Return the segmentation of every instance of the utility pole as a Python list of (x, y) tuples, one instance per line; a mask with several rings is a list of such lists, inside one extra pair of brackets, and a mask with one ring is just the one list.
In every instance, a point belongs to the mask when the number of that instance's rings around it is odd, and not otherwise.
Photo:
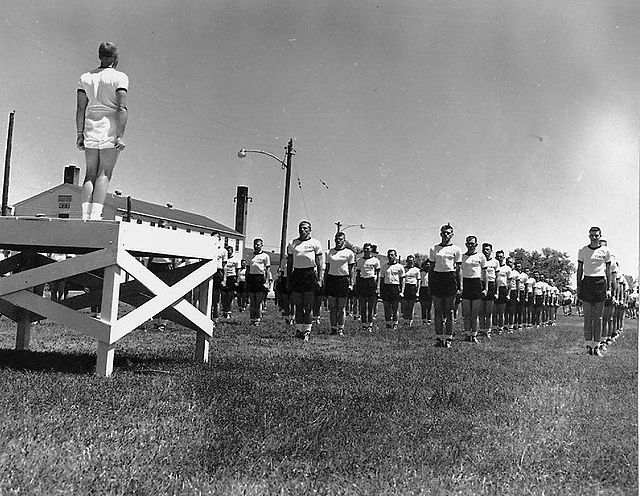
[(286, 166), (285, 187), (283, 211), (283, 215), (280, 248), (280, 263), (286, 256), (288, 215), (289, 205), (290, 189), (292, 162), (292, 157), (294, 153), (293, 146), (293, 139), (290, 139), (286, 150)]
[(337, 227), (337, 232), (338, 234), (341, 230), (342, 224), (339, 220), (338, 222), (335, 222), (335, 224)]
[(10, 174), (10, 167), (12, 144), (12, 140), (14, 121), (15, 110), (10, 112), (9, 119), (9, 123), (7, 141), (5, 159), (4, 179), (3, 186), (1, 216), (9, 216), (10, 213), (8, 205), (9, 182)]

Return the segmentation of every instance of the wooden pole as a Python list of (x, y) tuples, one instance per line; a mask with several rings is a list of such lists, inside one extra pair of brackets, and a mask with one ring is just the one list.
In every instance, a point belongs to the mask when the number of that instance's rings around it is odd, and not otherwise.
[(287, 229), (289, 205), (290, 189), (291, 176), (293, 148), (293, 139), (290, 139), (288, 143), (286, 154), (286, 170), (285, 187), (283, 211), (282, 230), (281, 234), (280, 253), (280, 263), (282, 259), (287, 257), (286, 251), (287, 241)]
[(2, 203), (1, 216), (10, 216), (8, 204), (9, 180), (10, 176), (10, 165), (12, 146), (12, 141), (15, 111), (11, 111), (9, 115), (9, 123), (7, 141), (5, 158), (4, 179), (3, 186)]

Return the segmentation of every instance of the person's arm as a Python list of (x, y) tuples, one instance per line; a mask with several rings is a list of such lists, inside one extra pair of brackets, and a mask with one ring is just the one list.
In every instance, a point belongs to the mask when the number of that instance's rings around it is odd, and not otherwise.
[(353, 289), (355, 286), (355, 272), (354, 267), (355, 269), (355, 263), (350, 263), (349, 265), (348, 263), (349, 279), (350, 289)]
[(405, 275), (401, 275), (400, 278), (400, 296), (404, 296), (405, 286), (406, 280)]
[(271, 286), (272, 282), (272, 274), (270, 266), (270, 264), (265, 264), (265, 286), (268, 291)]
[(322, 285), (324, 278), (324, 270), (323, 257), (322, 253), (316, 253), (315, 258), (315, 262), (318, 273), (318, 285)]
[(379, 268), (378, 267), (375, 271), (375, 277), (376, 289), (378, 292), (379, 294), (380, 288), (380, 275), (381, 269)]
[(609, 295), (611, 295), (613, 291), (613, 287), (614, 285), (611, 279), (611, 262), (607, 262), (606, 265), (606, 273), (607, 293)]
[(116, 143), (115, 148), (122, 150), (125, 146), (123, 139), (127, 122), (128, 115), (127, 102), (127, 91), (123, 89), (118, 89), (116, 92)]
[(84, 90), (79, 89), (77, 92), (76, 124), (77, 134), (76, 145), (79, 150), (84, 150), (84, 134), (85, 116), (86, 108), (88, 104), (88, 99)]
[(463, 281), (462, 280), (462, 273), (461, 268), (462, 262), (456, 262), (455, 268), (457, 284), (457, 293), (461, 295)]
[(485, 297), (488, 293), (488, 279), (486, 266), (481, 269), (481, 278), (483, 282), (483, 294)]
[(576, 274), (576, 286), (578, 290), (578, 296), (580, 293), (580, 289), (581, 283), (583, 276), (583, 262), (579, 261), (578, 260), (578, 264)]

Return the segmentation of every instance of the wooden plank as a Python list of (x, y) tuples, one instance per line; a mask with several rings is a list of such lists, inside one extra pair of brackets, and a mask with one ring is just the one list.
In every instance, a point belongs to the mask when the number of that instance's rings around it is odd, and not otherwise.
[[(213, 280), (209, 279), (198, 286), (199, 290), (199, 296), (198, 307), (201, 312), (208, 316), (211, 316), (212, 304)], [(210, 342), (211, 336), (197, 328), (196, 334), (195, 359), (202, 363), (209, 363), (210, 347)]]
[(79, 219), (63, 219), (20, 217), (0, 217), (0, 248), (20, 249), (16, 247), (30, 248), (40, 252), (52, 252), (54, 247), (64, 253), (75, 253), (83, 249), (100, 249), (110, 246), (117, 246), (119, 233), (119, 221), (83, 221)]
[(205, 280), (212, 277), (217, 268), (217, 261), (213, 260), (207, 263), (174, 285), (169, 287), (133, 257), (126, 252), (118, 257), (118, 263), (122, 268), (158, 295), (140, 307), (119, 319), (115, 325), (116, 331), (112, 333), (112, 338), (119, 339), (167, 307), (171, 305), (184, 316), (209, 335), (213, 334), (213, 321), (202, 313), (192, 305), (182, 298), (191, 289)]
[(216, 257), (220, 242), (217, 236), (203, 236), (196, 233), (186, 233), (185, 231), (165, 229), (132, 223), (122, 223), (120, 229), (120, 243), (127, 251), (160, 255), (179, 258), (187, 258), (211, 260)]
[(108, 377), (112, 376), (114, 359), (115, 345), (99, 341), (97, 349), (96, 370), (97, 375), (105, 377)]
[(120, 285), (123, 279), (123, 275), (120, 269), (121, 268), (116, 265), (105, 268), (100, 313), (100, 319), (105, 322), (112, 324), (117, 322)]
[(13, 304), (80, 331), (87, 335), (102, 341), (109, 342), (109, 325), (84, 314), (67, 308), (60, 304), (39, 296), (28, 290), (24, 290), (19, 292), (3, 296), (3, 298)]
[(66, 278), (79, 273), (83, 273), (108, 266), (116, 263), (116, 255), (112, 249), (102, 249), (86, 254), (38, 267), (25, 270), (0, 279), (0, 296), (37, 286), (48, 282)]
[(1, 261), (0, 262), (0, 276), (1, 276), (9, 272), (12, 272), (20, 269), (21, 265), (25, 262), (25, 257), (23, 253), (18, 253), (14, 255)]
[(29, 312), (23, 309), (19, 309), (17, 324), (16, 343), (15, 350), (30, 350), (31, 326), (31, 321), (29, 316)]

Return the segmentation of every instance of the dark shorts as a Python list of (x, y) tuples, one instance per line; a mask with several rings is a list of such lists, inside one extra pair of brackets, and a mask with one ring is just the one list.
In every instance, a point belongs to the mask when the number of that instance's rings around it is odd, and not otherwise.
[(526, 300), (526, 305), (529, 306), (533, 306), (534, 304), (534, 297), (533, 292), (529, 292), (531, 293), (527, 293)]
[(471, 301), (478, 300), (482, 298), (482, 288), (483, 290), (482, 280), (479, 278), (463, 278), (463, 285), (462, 294), (461, 298), (465, 300), (469, 300)]
[(457, 291), (457, 287), (456, 272), (439, 272), (433, 271), (431, 279), (429, 282), (432, 296), (437, 297), (451, 297), (456, 295)]
[(517, 306), (520, 307), (524, 306), (526, 302), (526, 292), (521, 290), (517, 292), (518, 302), (517, 301)]
[(297, 293), (316, 292), (317, 278), (315, 270), (312, 266), (311, 268), (294, 268), (290, 277), (291, 278), (290, 285), (291, 291)]
[(267, 290), (264, 285), (266, 280), (263, 274), (246, 274), (246, 289), (248, 293), (266, 292)]
[(542, 295), (538, 295), (534, 296), (534, 305), (532, 305), (536, 308), (539, 308), (543, 306), (544, 300), (544, 296)]
[(246, 282), (244, 281), (241, 281), (237, 282), (236, 290), (238, 293), (242, 293), (246, 292)]
[(328, 275), (326, 281), (326, 295), (332, 297), (345, 297), (349, 296), (349, 276), (347, 275), (342, 276)]
[(421, 286), (419, 290), (419, 300), (421, 301), (425, 301), (425, 302), (432, 298), (431, 292), (429, 286)]
[(417, 296), (418, 290), (418, 289), (417, 285), (409, 284), (405, 284), (404, 294), (403, 298), (407, 300), (410, 300), (415, 301)]
[(377, 288), (375, 276), (370, 278), (358, 278), (356, 284), (356, 294), (360, 297), (369, 297), (376, 296), (377, 292)]
[(213, 286), (213, 290), (220, 290), (221, 288), (221, 284), (224, 277), (223, 271), (222, 269), (218, 269), (216, 273), (212, 276)]
[(483, 300), (487, 301), (491, 300), (495, 300), (496, 285), (496, 281), (489, 281), (488, 284), (488, 288), (487, 295), (482, 298)]
[(236, 289), (236, 276), (227, 276), (226, 285), (221, 287), (221, 291), (224, 292), (234, 292)]
[(605, 277), (591, 277), (585, 276), (580, 283), (578, 296), (580, 300), (593, 304), (603, 302), (606, 300), (606, 281)]
[(381, 286), (381, 293), (380, 298), (381, 296), (382, 301), (393, 302), (400, 301), (400, 285), (396, 284), (384, 284), (384, 282)]
[(509, 307), (515, 307), (517, 303), (518, 290), (510, 290), (509, 292), (509, 296), (510, 298), (507, 303)]
[(500, 304), (505, 304), (509, 301), (507, 300), (508, 288), (505, 286), (499, 286), (498, 289), (498, 294), (497, 303)]

